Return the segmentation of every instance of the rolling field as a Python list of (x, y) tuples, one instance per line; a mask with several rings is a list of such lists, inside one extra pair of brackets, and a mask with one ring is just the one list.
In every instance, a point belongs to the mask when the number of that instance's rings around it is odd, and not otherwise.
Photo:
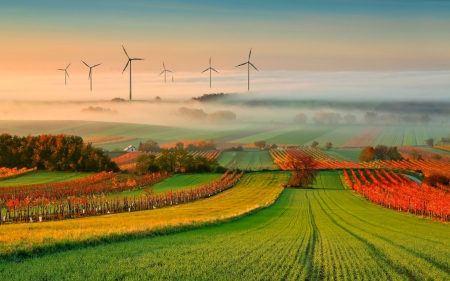
[(282, 134), (265, 140), (268, 143), (273, 144), (271, 143), (280, 144), (292, 144), (303, 145), (310, 142), (315, 140), (315, 139), (336, 129), (336, 126), (326, 125), (321, 126), (307, 125), (309, 126), (304, 126), (297, 130), (288, 132)]
[(392, 146), (400, 146), (403, 144), (404, 140), (404, 129), (401, 127), (385, 127), (384, 129), (378, 136), (372, 144), (372, 146), (375, 146), (381, 144), (381, 145)]
[[(82, 245), (97, 244), (101, 241), (114, 241), (125, 239), (157, 235), (159, 233), (167, 233), (228, 219), (244, 214), (272, 203), (279, 195), (283, 189), (279, 187), (279, 183), (286, 183), (290, 173), (282, 172), (274, 173), (253, 173), (244, 176), (236, 186), (215, 196), (190, 203), (152, 210), (82, 218), (78, 219), (57, 221), (42, 223), (33, 223), (4, 225), (0, 226), (0, 258), (24, 252), (35, 251), (39, 249), (43, 251), (53, 251), (58, 248), (75, 247), (81, 247)], [(0, 273), (5, 269), (0, 266)]]
[[(38, 258), (27, 258), (17, 261), (5, 261), (0, 264), (0, 274), (8, 280), (46, 280), (56, 276), (65, 280), (105, 279), (110, 280), (161, 280), (165, 279), (188, 280), (446, 280), (450, 279), (450, 245), (449, 225), (382, 208), (371, 203), (342, 186), (338, 172), (321, 172), (314, 189), (302, 190), (289, 189), (284, 191), (274, 205), (255, 214), (230, 223), (207, 227), (163, 237), (139, 239), (116, 243), (45, 254)], [(273, 177), (266, 182), (281, 180)]]
[(35, 171), (24, 175), (14, 178), (4, 180), (0, 180), (0, 186), (15, 186), (33, 184), (51, 183), (56, 182), (61, 182), (73, 180), (87, 176), (93, 173), (72, 172), (68, 172), (40, 171)]
[(255, 171), (265, 169), (272, 170), (276, 170), (280, 168), (275, 164), (273, 159), (268, 151), (239, 151), (235, 152), (231, 151), (224, 151), (218, 159), (220, 165), (229, 169), (251, 170)]

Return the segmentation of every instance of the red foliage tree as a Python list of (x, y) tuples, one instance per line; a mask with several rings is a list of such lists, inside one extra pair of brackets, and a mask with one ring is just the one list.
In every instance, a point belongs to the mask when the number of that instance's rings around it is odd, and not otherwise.
[(289, 169), (293, 171), (293, 174), (290, 180), (290, 186), (297, 187), (302, 187), (306, 188), (315, 182), (318, 171), (317, 169), (318, 163), (312, 156), (305, 154), (300, 154), (288, 153), (286, 159), (285, 166)]

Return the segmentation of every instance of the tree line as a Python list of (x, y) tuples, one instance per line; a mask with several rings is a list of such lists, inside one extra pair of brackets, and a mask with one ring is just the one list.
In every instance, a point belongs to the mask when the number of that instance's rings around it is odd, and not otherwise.
[(20, 168), (32, 168), (37, 167), (37, 169), (53, 171), (71, 171), (84, 172), (119, 171), (117, 164), (111, 161), (110, 157), (103, 152), (100, 148), (95, 148), (89, 143), (86, 144), (81, 137), (77, 136), (60, 134), (56, 135), (45, 134), (36, 136), (25, 136), (27, 137), (13, 136), (5, 133), (0, 136), (0, 166), (11, 168), (15, 167)]
[(137, 160), (136, 167), (137, 174), (144, 174), (148, 172), (158, 172), (179, 173), (183, 172), (190, 173), (222, 172), (226, 169), (220, 167), (216, 158), (209, 159), (202, 156), (193, 156), (183, 148), (176, 147), (170, 150), (168, 149), (162, 149), (158, 159), (154, 154), (144, 155), (140, 155)]

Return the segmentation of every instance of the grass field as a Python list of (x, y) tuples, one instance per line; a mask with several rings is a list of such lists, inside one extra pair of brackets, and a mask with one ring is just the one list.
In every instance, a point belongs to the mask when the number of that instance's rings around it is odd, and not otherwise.
[(69, 172), (42, 171), (35, 171), (18, 177), (4, 180), (0, 180), (0, 186), (13, 186), (33, 184), (51, 183), (56, 182), (61, 182), (73, 180), (87, 176), (93, 173)]
[[(166, 279), (181, 280), (450, 280), (450, 245), (449, 225), (386, 209), (371, 203), (342, 186), (338, 172), (321, 172), (314, 189), (302, 190), (285, 190), (273, 206), (255, 214), (234, 222), (161, 237), (140, 239), (49, 254), (36, 258), (2, 262), (0, 266), (0, 272), (5, 280), (41, 280), (57, 278), (69, 280), (161, 280)], [(280, 178), (272, 177), (267, 183)], [(246, 176), (247, 181), (255, 178)]]
[(313, 141), (321, 136), (326, 134), (336, 129), (336, 126), (326, 125), (319, 126), (311, 125), (307, 125), (309, 126), (304, 126), (299, 129), (294, 131), (290, 131), (274, 137), (266, 139), (265, 142), (272, 144), (272, 143), (279, 144), (294, 144), (303, 145), (312, 141)]
[(265, 169), (271, 170), (280, 168), (275, 164), (273, 159), (268, 151), (240, 151), (236, 152), (230, 151), (224, 151), (218, 159), (219, 164), (224, 167), (231, 169), (251, 170), (255, 171)]
[(327, 154), (338, 159), (345, 161), (360, 162), (359, 157), (360, 154), (362, 149), (332, 149), (328, 150), (324, 149), (322, 151)]
[[(238, 216), (267, 205), (274, 201), (283, 190), (279, 187), (279, 183), (286, 183), (289, 176), (287, 172), (277, 172), (275, 173), (252, 173), (244, 176), (236, 186), (215, 196), (190, 203), (164, 208), (152, 210), (84, 218), (72, 220), (57, 221), (42, 223), (4, 225), (0, 227), (0, 256), (14, 254), (22, 251), (29, 252), (38, 249), (45, 250), (69, 247), (75, 247), (88, 244), (93, 244), (106, 240), (111, 242), (116, 241), (120, 237), (127, 236), (129, 240), (134, 237), (151, 236), (155, 233), (167, 231), (177, 227), (201, 225)], [(5, 269), (0, 264), (0, 273)]]

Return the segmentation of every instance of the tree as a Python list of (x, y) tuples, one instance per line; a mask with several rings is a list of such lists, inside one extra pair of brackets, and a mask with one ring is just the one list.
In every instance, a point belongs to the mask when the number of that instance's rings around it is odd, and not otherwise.
[(207, 120), (208, 122), (217, 124), (218, 123), (228, 123), (235, 122), (236, 120), (236, 115), (234, 112), (227, 110), (220, 110), (215, 112), (214, 112), (207, 115)]
[(297, 114), (293, 119), (293, 122), (297, 124), (304, 124), (306, 123), (308, 118), (306, 114), (302, 113)]
[(393, 146), (395, 147), (389, 147), (387, 154), (388, 158), (391, 160), (402, 160), (403, 158), (399, 152), (398, 151), (397, 147)]
[(373, 124), (377, 122), (378, 120), (378, 114), (375, 112), (366, 112), (364, 118), (366, 123), (369, 124)]
[(349, 124), (355, 124), (357, 120), (356, 116), (351, 114), (347, 114), (343, 117), (345, 122)]
[(440, 184), (448, 186), (450, 182), (450, 178), (447, 177), (447, 176), (440, 174), (435, 174), (437, 173), (433, 174), (432, 174), (424, 178), (423, 183), (436, 187)]
[(375, 154), (376, 159), (381, 160), (385, 160), (387, 157), (389, 148), (387, 146), (383, 145), (378, 145), (373, 149)]
[(177, 142), (175, 145), (176, 148), (184, 148), (184, 143), (182, 142)]
[(288, 168), (292, 170), (292, 175), (290, 179), (289, 185), (292, 187), (301, 187), (306, 188), (314, 183), (316, 179), (316, 176), (318, 172), (317, 168), (318, 162), (311, 156), (306, 154), (302, 154), (298, 155), (299, 154), (288, 153), (285, 164)]
[(316, 148), (319, 144), (318, 142), (314, 140), (311, 145), (312, 148)]
[(428, 114), (422, 114), (419, 116), (419, 120), (420, 124), (424, 125), (428, 125), (428, 124), (431, 120), (431, 119)]
[(255, 141), (254, 144), (255, 146), (260, 148), (261, 149), (262, 149), (266, 147), (266, 142), (263, 140), (259, 141)]
[(365, 147), (361, 152), (359, 158), (360, 161), (363, 162), (369, 162), (374, 160), (375, 159), (375, 155), (374, 148), (372, 147)]
[(411, 149), (410, 156), (415, 160), (421, 160), (423, 159), (421, 153), (420, 155), (420, 151), (417, 149), (413, 149), (412, 151)]
[(141, 143), (138, 148), (139, 151), (152, 152), (157, 152), (161, 151), (161, 149), (156, 141), (152, 140), (149, 140), (144, 143)]
[(331, 142), (327, 142), (325, 145), (325, 148), (328, 150), (332, 148), (333, 144)]
[(426, 140), (426, 144), (430, 147), (433, 147), (434, 145), (434, 138), (430, 138)]

